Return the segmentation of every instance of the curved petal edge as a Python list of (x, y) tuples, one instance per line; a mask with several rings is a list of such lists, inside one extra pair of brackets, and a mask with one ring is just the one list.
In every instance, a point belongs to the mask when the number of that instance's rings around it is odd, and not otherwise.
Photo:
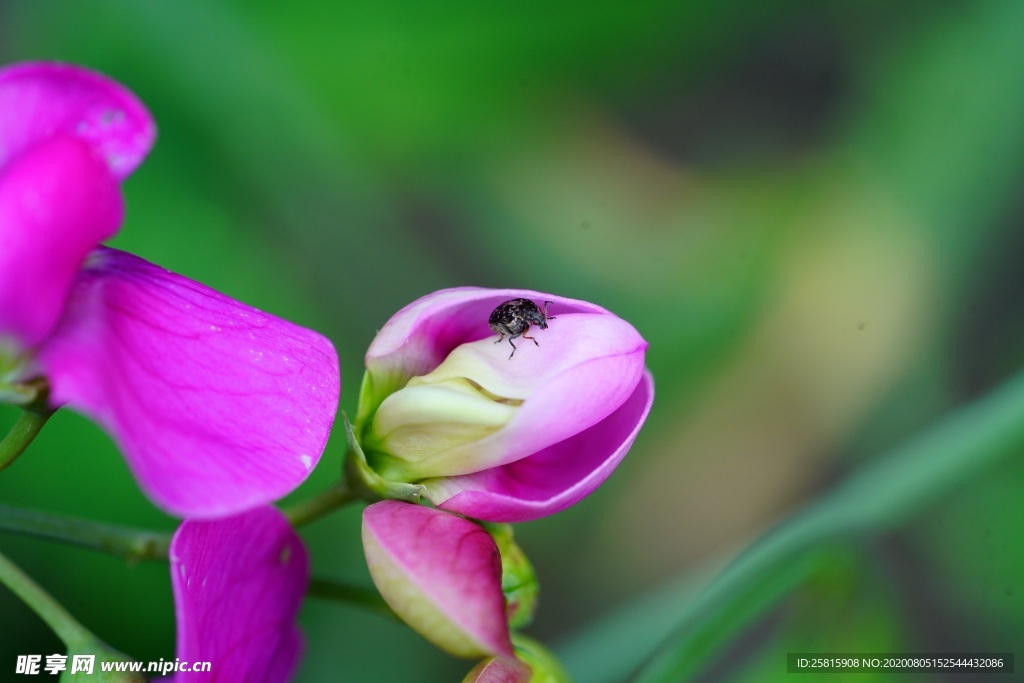
[(72, 135), (87, 143), (106, 163), (110, 172), (121, 181), (136, 168), (148, 153), (156, 137), (156, 128), (151, 115), (139, 99), (128, 89), (107, 76), (76, 65), (52, 62), (25, 62), (0, 69), (0, 167), (29, 147), (56, 135)]
[(99, 422), (119, 444), (140, 486), (158, 505), (173, 514), (195, 518), (221, 517), (273, 501), (289, 493), (309, 475), (321, 456), (336, 413), (340, 388), (338, 358), (330, 341), (315, 332), (261, 312), (191, 280), (126, 253), (101, 247), (92, 253), (74, 285), (65, 314), (54, 333), (39, 350), (36, 361), (49, 380), (53, 405), (65, 404)]
[(561, 442), (519, 461), (473, 474), (434, 479), (425, 481), (426, 497), (441, 509), (481, 520), (512, 523), (532, 520), (558, 512), (582, 500), (607, 479), (631, 447), (652, 406), (654, 395), (653, 379), (649, 371), (645, 371), (633, 394), (615, 411), (601, 422)]
[(178, 674), (174, 680), (202, 682), (221, 680), (250, 681), (254, 683), (279, 683), (290, 679), (298, 665), (303, 645), (296, 621), (309, 579), (308, 555), (301, 541), (281, 513), (272, 507), (261, 507), (236, 516), (214, 521), (187, 520), (176, 531), (169, 550), (171, 576), (177, 623), (177, 657), (187, 662), (211, 662), (211, 672)]

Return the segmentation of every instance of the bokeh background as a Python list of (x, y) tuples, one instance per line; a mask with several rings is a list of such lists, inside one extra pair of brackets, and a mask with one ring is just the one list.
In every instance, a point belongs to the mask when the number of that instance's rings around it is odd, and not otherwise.
[[(127, 84), (151, 107), (161, 133), (152, 155), (126, 183), (128, 218), (114, 244), (331, 337), (342, 359), (344, 410), (354, 411), (363, 353), (378, 328), (405, 303), (439, 288), (462, 285), (533, 288), (594, 301), (628, 319), (646, 336), (658, 393), (653, 413), (627, 459), (602, 489), (564, 514), (519, 526), (516, 534), (542, 579), (542, 605), (531, 634), (558, 649), (580, 683), (623, 681), (671, 632), (672, 619), (728, 561), (781, 520), (814, 516), (814, 502), (918, 433), (1009, 380), (1024, 359), (1024, 4), (1010, 0), (817, 3), (690, 0), (666, 3), (418, 2), (336, 3), (223, 0), (48, 2), (0, 0), (0, 63), (40, 58), (84, 63)], [(785, 652), (1011, 652), (1024, 632), (1024, 462), (1010, 446), (915, 501), (911, 510), (814, 545), (814, 571), (773, 598), (753, 602), (701, 658), (695, 681), (764, 681), (785, 678)], [(143, 661), (174, 657), (173, 609), (165, 564), (125, 565), (123, 560), (3, 533), (0, 546), (107, 642)], [(141, 496), (108, 437), (85, 419), (62, 411), (0, 482), (0, 501), (169, 531), (176, 525)], [(396, 624), (346, 604), (310, 598), (301, 613), (308, 646), (299, 681), (456, 681), (469, 669)], [(354, 508), (303, 528), (317, 576), (368, 584)], [(61, 652), (59, 641), (6, 590), (0, 590), (0, 679), (12, 678), (15, 654)], [(337, 477), (345, 441), (336, 433), (317, 471), (294, 497), (312, 496)], [(857, 680), (911, 680), (894, 674)], [(932, 673), (912, 680), (954, 680)], [(4, 408), (1, 429), (16, 416)]]

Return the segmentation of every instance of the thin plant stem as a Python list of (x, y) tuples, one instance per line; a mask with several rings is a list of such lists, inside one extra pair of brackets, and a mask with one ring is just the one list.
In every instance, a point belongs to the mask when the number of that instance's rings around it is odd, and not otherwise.
[(350, 488), (343, 481), (309, 499), (300, 501), (281, 510), (293, 527), (300, 527), (322, 518), (331, 512), (358, 499), (359, 495)]
[(96, 637), (83, 626), (54, 598), (4, 555), (0, 552), (0, 581), (40, 616), (43, 620), (65, 644), (69, 650), (80, 649), (90, 643), (96, 642)]
[[(66, 543), (117, 556), (132, 562), (166, 560), (171, 538), (169, 533), (99, 522), (61, 514), (0, 504), (0, 531)], [(295, 527), (307, 524), (356, 499), (357, 495), (342, 485), (337, 485), (310, 499), (298, 503), (283, 511), (289, 521)]]
[(0, 505), (0, 530), (27, 536), (62, 542), (118, 556), (132, 562), (147, 560), (166, 560), (171, 534), (104, 523), (48, 512)]
[(47, 411), (41, 412), (25, 408), (4, 439), (0, 443), (0, 470), (4, 469), (14, 462), (17, 458), (35, 438), (52, 413)]
[[(0, 530), (27, 536), (62, 542), (114, 555), (129, 561), (163, 561), (167, 559), (170, 535), (157, 532), (96, 522), (58, 514), (0, 505)], [(312, 579), (307, 592), (311, 596), (351, 603), (392, 618), (398, 619), (375, 590), (322, 579)], [(292, 509), (300, 511), (297, 516), (307, 523), (354, 498), (341, 496), (338, 488), (334, 488)], [(7, 574), (14, 576), (16, 582), (27, 583), (45, 596), (44, 592), (14, 566), (0, 556), (6, 564), (0, 563), (0, 581), (8, 585), (40, 614), (63, 639), (59, 630), (39, 609), (7, 580)], [(50, 599), (57, 615), (62, 619), (60, 606)]]
[(355, 586), (327, 579), (312, 578), (307, 589), (307, 594), (314, 597), (351, 603), (396, 620), (400, 620), (383, 599), (375, 590), (359, 586)]

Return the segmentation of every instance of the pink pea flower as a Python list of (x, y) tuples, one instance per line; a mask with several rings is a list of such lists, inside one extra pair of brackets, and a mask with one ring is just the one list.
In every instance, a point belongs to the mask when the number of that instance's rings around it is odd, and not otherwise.
[[(380, 331), (368, 350), (356, 429), (370, 465), (388, 479), (424, 484), (426, 497), (442, 509), (489, 521), (518, 522), (553, 514), (583, 499), (606, 479), (629, 450), (653, 402), (653, 380), (643, 366), (647, 343), (630, 324), (594, 304), (533, 291), (466, 288), (443, 290), (417, 300), (397, 313)], [(509, 358), (509, 338), (499, 339), (487, 324), (492, 311), (503, 302), (518, 298), (530, 299), (540, 308), (549, 300), (547, 329), (534, 325), (527, 332), (537, 345), (519, 336), (515, 355)]]
[(435, 509), (387, 499), (364, 509), (362, 533), (367, 563), (374, 582), (385, 601), (407, 624), (438, 647), (453, 655), (466, 658), (513, 657), (513, 652), (501, 583), (501, 561), (496, 544), (486, 531), (469, 520)]
[(175, 673), (175, 683), (200, 683), (208, 681), (245, 681), (253, 683), (280, 683), (291, 679), (300, 660), (303, 644), (296, 620), (309, 578), (308, 556), (303, 544), (281, 513), (266, 505), (232, 517), (211, 521), (185, 521), (174, 534), (169, 553), (177, 623), (177, 659), (185, 663), (210, 662), (210, 672)]
[(144, 158), (156, 137), (153, 121), (144, 106), (125, 88), (101, 75), (68, 64), (28, 63), (0, 69), (0, 389), (41, 375), (47, 379), (51, 407), (66, 405), (94, 419), (114, 437), (142, 489), (162, 508), (176, 515), (201, 518), (227, 515), (278, 499), (306, 479), (322, 453), (337, 407), (340, 385), (337, 356), (330, 342), (318, 334), (262, 312), (137, 257), (98, 245), (117, 232), (124, 214), (120, 183)]

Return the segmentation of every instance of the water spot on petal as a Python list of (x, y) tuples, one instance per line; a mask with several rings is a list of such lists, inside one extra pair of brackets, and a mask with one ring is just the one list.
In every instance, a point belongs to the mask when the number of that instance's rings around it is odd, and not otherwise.
[(121, 123), (125, 118), (125, 114), (123, 110), (117, 109), (112, 109), (104, 112), (102, 119), (102, 123), (105, 125), (111, 125), (117, 123)]
[(299, 455), (299, 459), (305, 469), (308, 470), (312, 467), (312, 456), (305, 454)]

